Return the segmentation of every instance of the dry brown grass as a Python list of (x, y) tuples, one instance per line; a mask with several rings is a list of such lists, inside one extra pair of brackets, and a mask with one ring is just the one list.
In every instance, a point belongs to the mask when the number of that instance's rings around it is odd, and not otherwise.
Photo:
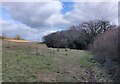
[(20, 43), (27, 43), (32, 41), (24, 40), (20, 40), (8, 39), (4, 39), (7, 41)]

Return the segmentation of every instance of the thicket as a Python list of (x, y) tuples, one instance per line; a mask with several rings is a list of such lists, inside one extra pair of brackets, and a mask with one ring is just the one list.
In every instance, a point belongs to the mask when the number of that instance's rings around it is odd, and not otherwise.
[(92, 43), (93, 43), (94, 40), (96, 36), (100, 34), (106, 32), (104, 31), (110, 30), (110, 29), (115, 27), (115, 25), (112, 25), (109, 21), (101, 20), (96, 20), (94, 21), (90, 21), (81, 23), (80, 25), (74, 26), (74, 25), (72, 26), (67, 30), (62, 31), (53, 33), (45, 36), (43, 37), (44, 41), (48, 47), (59, 48), (64, 48), (79, 49), (88, 49), (89, 44)]
[(91, 49), (94, 55), (94, 59), (98, 61), (102, 66), (103, 67), (104, 67), (108, 75), (109, 75), (112, 80), (116, 81), (120, 81), (120, 56), (119, 51), (120, 53), (120, 46), (119, 48), (120, 44), (120, 37), (119, 39), (120, 34), (119, 33), (119, 29), (120, 27), (117, 28), (113, 29), (112, 29), (108, 31), (107, 31), (104, 33), (98, 36), (97, 37), (93, 43), (91, 47)]

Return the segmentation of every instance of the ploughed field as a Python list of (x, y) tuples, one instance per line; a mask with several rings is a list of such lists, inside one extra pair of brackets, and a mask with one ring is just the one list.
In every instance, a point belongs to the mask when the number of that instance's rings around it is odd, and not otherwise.
[(104, 72), (99, 68), (95, 65), (98, 64), (93, 60), (92, 59), (92, 55), (89, 51), (66, 49), (49, 48), (44, 44), (39, 44), (34, 42), (30, 42), (24, 43), (25, 42), (20, 43), (14, 42), (9, 42), (4, 40), (3, 42), (2, 40), (2, 78), (3, 82), (44, 82), (86, 82), (92, 82), (99, 81), (97, 82), (104, 81), (109, 81), (106, 76)]

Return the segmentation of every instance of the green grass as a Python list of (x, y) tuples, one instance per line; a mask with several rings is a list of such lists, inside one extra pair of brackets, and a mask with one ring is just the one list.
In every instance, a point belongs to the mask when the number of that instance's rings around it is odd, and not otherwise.
[(3, 79), (6, 81), (32, 81), (30, 80), (34, 81), (35, 80), (36, 82), (36, 79), (32, 78), (33, 79), (29, 78), (31, 79), (28, 78), (33, 76), (31, 75), (36, 75), (40, 72), (43, 72), (41, 73), (46, 72), (51, 70), (56, 66), (53, 63), (53, 61), (51, 57), (41, 56), (32, 55), (28, 55), (24, 53), (18, 52), (13, 52), (12, 50), (10, 53), (8, 49), (8, 51), (6, 50), (4, 51), (3, 52), (3, 65), (2, 70), (3, 68)]
[(92, 58), (92, 54), (89, 52), (83, 52), (80, 60), (80, 64), (85, 67), (88, 68), (90, 68), (94, 65), (95, 61), (90, 59)]
[[(89, 74), (86, 74), (85, 76), (85, 71), (90, 68), (93, 67), (94, 67), (95, 63), (91, 59), (92, 56), (90, 52), (79, 50), (72, 50), (68, 49), (68, 51), (65, 51), (65, 49), (60, 49), (60, 51), (57, 51), (57, 49), (43, 47), (44, 44), (39, 44), (33, 43), (29, 45), (27, 44), (8, 43), (4, 42), (3, 45), (2, 64), (2, 77), (3, 81), (8, 82), (25, 82), (44, 81), (49, 81), (47, 82), (56, 81), (68, 82), (77, 81), (81, 81), (79, 82), (85, 81), (89, 81)], [(35, 52), (36, 46), (37, 44), (38, 50), (38, 54), (37, 56)], [(84, 67), (81, 67), (82, 66)]]

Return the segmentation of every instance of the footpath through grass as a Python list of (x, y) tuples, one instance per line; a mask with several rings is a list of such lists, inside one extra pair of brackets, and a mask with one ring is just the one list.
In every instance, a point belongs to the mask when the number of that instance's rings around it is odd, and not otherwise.
[[(30, 82), (39, 81), (50, 82), (55, 81), (60, 82), (58, 81), (65, 82), (74, 82), (81, 81), (79, 82), (90, 81), (98, 81), (103, 78), (101, 76), (101, 74), (98, 78), (94, 76), (98, 75), (102, 72), (96, 72), (97, 74), (94, 73), (94, 71), (92, 71), (92, 67), (96, 66), (95, 65), (95, 63), (92, 59), (91, 61), (92, 56), (90, 52), (83, 51), (79, 50), (72, 50), (68, 49), (67, 51), (64, 49), (59, 49), (59, 52), (58, 49), (48, 48), (39, 48), (38, 52), (40, 53), (37, 56), (36, 53), (33, 51), (37, 48), (31, 45), (32, 48), (30, 48), (30, 46), (23, 46), (19, 48), (18, 44), (11, 44), (11, 45), (7, 43), (5, 44), (4, 42), (3, 46), (2, 65), (2, 70), (3, 76), (2, 78), (4, 82)], [(26, 48), (29, 47), (29, 51), (28, 48)], [(43, 44), (38, 44), (41, 45)]]

